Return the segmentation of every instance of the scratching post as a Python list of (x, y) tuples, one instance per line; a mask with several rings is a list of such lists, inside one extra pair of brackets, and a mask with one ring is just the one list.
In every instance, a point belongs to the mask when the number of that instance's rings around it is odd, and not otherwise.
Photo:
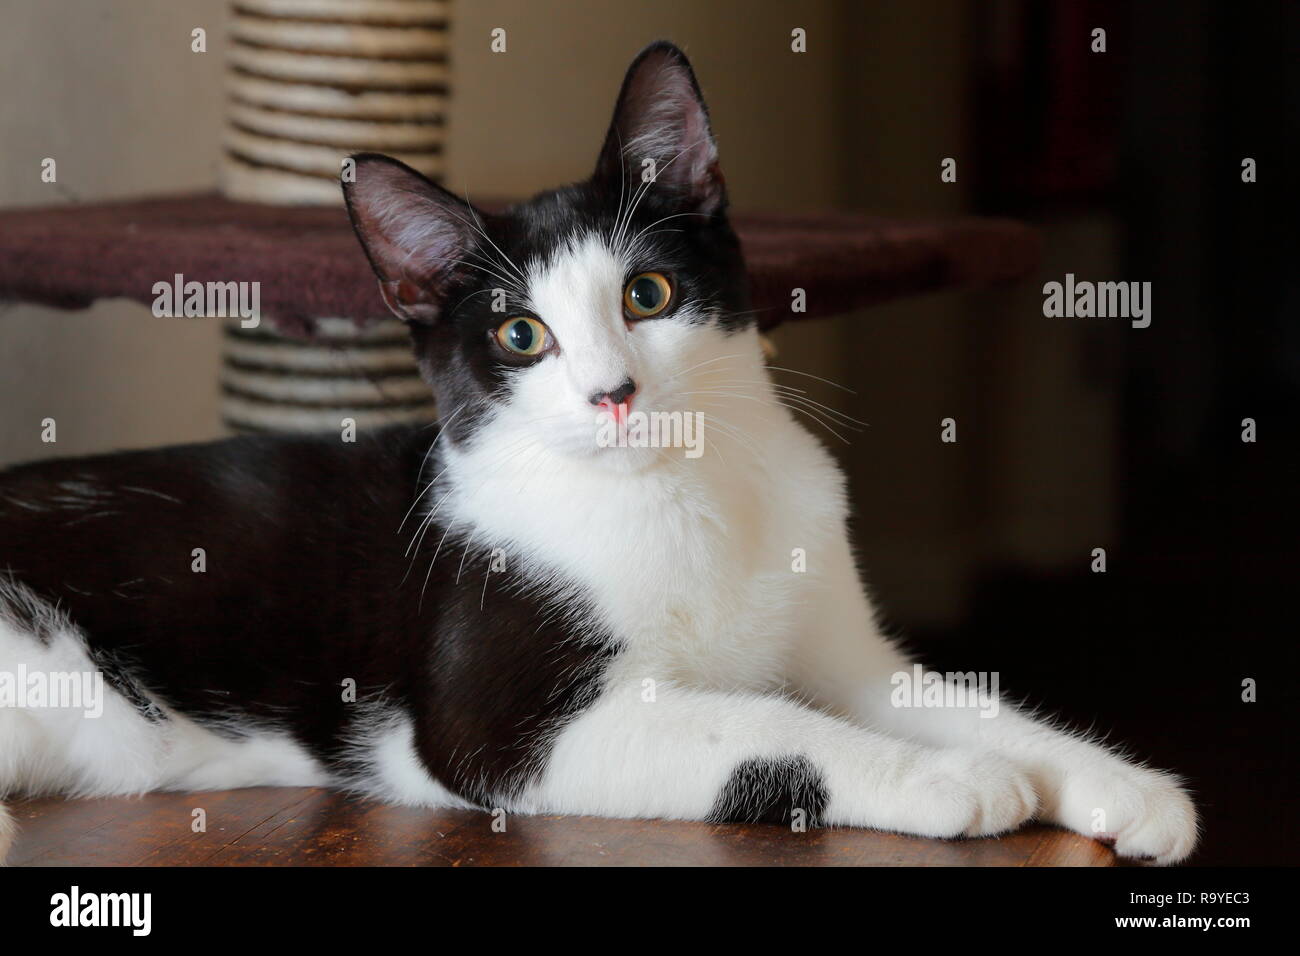
[[(434, 179), (442, 178), (448, 75), (448, 25), (451, 0), (231, 0), (226, 78), (227, 108), (221, 163), (221, 190), (230, 199), (272, 204), (342, 204), (339, 173), (343, 159), (354, 152), (373, 151), (392, 155)], [(282, 337), (268, 322), (251, 331), (232, 321), (224, 327), (222, 414), (227, 424), (238, 430), (309, 431), (338, 429), (347, 417), (360, 426), (432, 420), (436, 412), (427, 387), (420, 381), (402, 326), (394, 320), (359, 330), (353, 316), (314, 318), (309, 341)]]

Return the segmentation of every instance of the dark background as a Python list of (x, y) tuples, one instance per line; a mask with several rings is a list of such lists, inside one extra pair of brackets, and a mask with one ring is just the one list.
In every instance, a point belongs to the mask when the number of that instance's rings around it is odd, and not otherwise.
[[(1086, 460), (1058, 472), (1033, 490), (1065, 508), (1082, 497), (1113, 502), (1113, 529), (1092, 546), (1106, 547), (1108, 571), (1094, 575), (1089, 568), (1089, 548), (1072, 563), (977, 560), (968, 569), (964, 615), (948, 626), (893, 618), (926, 661), (944, 669), (998, 669), (1003, 686), (1184, 775), (1199, 796), (1204, 840), (1192, 864), (1294, 864), (1296, 851), (1295, 699), (1290, 684), (1296, 671), (1297, 488), (1300, 479), (1300, 289), (1296, 269), (1293, 138), (1300, 98), (1297, 97), (1297, 4), (1029, 4), (1008, 43), (1012, 57), (990, 54), (989, 32), (975, 32), (977, 101), (972, 108), (982, 174), (975, 209), (1040, 222), (1048, 237), (1049, 262), (1054, 228), (1068, 216), (1101, 212), (1117, 225), (1117, 267), (1112, 275), (1043, 271), (1046, 279), (1148, 280), (1153, 283), (1153, 321), (1149, 329), (1105, 319), (1050, 319), (1022, 314), (1022, 322), (1088, 324), (1069, 349), (1083, 379), (1115, 396), (1105, 447), (1115, 466), (1100, 476)], [(983, 447), (982, 423), (997, 405), (974, 400), (973, 439), (958, 500), (976, 539), (998, 534), (989, 526), (989, 493), (1022, 464)], [(969, 333), (976, 396), (995, 389), (1006, 357), (998, 352), (998, 330), (977, 322)], [(1123, 66), (1100, 77), (1059, 42), (1077, 45), (1076, 23), (1107, 22), (1109, 54)], [(1086, 416), (1086, 398), (1056, 409), (1058, 440), (1068, 445), (1077, 416)], [(880, 494), (880, 476), (861, 467), (854, 468), (860, 497)], [(1258, 182), (1241, 183), (1241, 158), (1251, 155), (1258, 163)], [(1242, 418), (1256, 419), (1259, 440), (1241, 442)], [(1258, 702), (1242, 702), (1242, 680), (1258, 682)], [(865, 562), (869, 568), (890, 558), (872, 553), (865, 527)], [(932, 509), (952, 508), (952, 496), (929, 500)], [(887, 589), (876, 589), (883, 607), (890, 607)]]

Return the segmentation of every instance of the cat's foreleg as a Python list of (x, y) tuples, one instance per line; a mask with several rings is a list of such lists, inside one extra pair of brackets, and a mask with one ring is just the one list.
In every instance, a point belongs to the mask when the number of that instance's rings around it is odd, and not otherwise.
[(977, 760), (957, 751), (938, 750), (875, 733), (782, 696), (717, 692), (664, 684), (651, 689), (638, 680), (611, 685), (593, 705), (564, 728), (555, 741), (541, 776), (515, 804), (520, 811), (629, 817), (729, 821), (766, 820), (860, 826), (938, 837), (997, 833), (1015, 827), (1035, 811), (1034, 794), (1027, 776), (997, 757)]
[(865, 726), (935, 746), (996, 753), (1028, 771), (1039, 796), (1040, 818), (1112, 843), (1119, 855), (1150, 858), (1164, 864), (1182, 861), (1195, 846), (1198, 828), (1195, 807), (1176, 776), (1138, 764), (1084, 736), (1070, 733), (1021, 711), (997, 695), (990, 678), (974, 695), (966, 683), (943, 679), (945, 675), (924, 675), (925, 686), (918, 690), (912, 662), (879, 633), (846, 543), (820, 574), (818, 598), (807, 603), (815, 612), (792, 655), (792, 682), (802, 692)]

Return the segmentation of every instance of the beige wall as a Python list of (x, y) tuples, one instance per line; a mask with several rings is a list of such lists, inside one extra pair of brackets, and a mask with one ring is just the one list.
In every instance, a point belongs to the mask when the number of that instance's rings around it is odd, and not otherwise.
[[(594, 164), (627, 63), (645, 43), (662, 38), (674, 40), (692, 57), (712, 113), (729, 187), (738, 205), (828, 207), (836, 200), (833, 29), (833, 4), (827, 0), (800, 3), (798, 19), (791, 18), (786, 0), (556, 0), (546, 3), (515, 0), (480, 0), (459, 3), (456, 16), (456, 99), (452, 112), (451, 179), (474, 194), (502, 191), (518, 195), (587, 176)], [(813, 37), (808, 55), (796, 56), (788, 50), (792, 26), (803, 26)], [(507, 29), (508, 53), (489, 52), (489, 33), (495, 26)]]
[[(62, 204), (151, 193), (211, 188), (215, 180), (220, 104), (218, 55), (190, 53), (190, 30), (219, 22), (224, 6), (221, 0), (136, 0), (130, 3), (77, 2), (73, 0), (9, 0), (0, 45), (0, 205)], [(216, 391), (218, 337), (216, 323), (154, 319), (146, 308), (129, 302), (103, 302), (84, 312), (65, 312), (23, 305), (0, 305), (0, 464), (39, 457), (199, 439), (218, 434)], [(40, 421), (47, 416), (58, 421), (58, 443), (49, 446), (40, 442)], [(41, 183), (40, 163), (47, 156), (57, 160), (58, 184)]]

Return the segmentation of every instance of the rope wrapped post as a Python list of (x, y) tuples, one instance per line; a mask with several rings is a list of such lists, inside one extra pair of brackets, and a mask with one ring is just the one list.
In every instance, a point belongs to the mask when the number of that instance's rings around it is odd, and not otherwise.
[[(230, 0), (229, 58), (225, 78), (227, 107), (220, 191), (230, 199), (269, 204), (342, 205), (339, 175), (345, 158), (353, 152), (374, 151), (391, 154), (434, 179), (442, 178), (449, 82), (448, 35), (450, 0)], [(223, 342), (222, 415), (227, 425), (236, 430), (304, 431), (337, 429), (346, 417), (360, 426), (432, 420), (437, 412), (426, 387), (421, 384), (402, 326), (392, 319), (361, 329), (352, 317), (312, 318), (312, 340), (280, 336), (271, 323), (252, 330), (227, 322)]]

